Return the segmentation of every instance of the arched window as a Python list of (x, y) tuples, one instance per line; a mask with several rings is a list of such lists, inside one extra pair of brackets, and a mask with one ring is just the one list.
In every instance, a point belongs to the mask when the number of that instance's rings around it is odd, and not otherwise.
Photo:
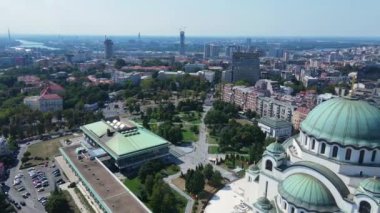
[(304, 139), (304, 144), (306, 147), (308, 139), (305, 134)]
[(351, 154), (352, 150), (348, 148), (346, 151), (345, 160), (350, 160), (351, 158)]
[(372, 153), (371, 160), (373, 163), (375, 161), (376, 157), (376, 151), (375, 149)]
[(315, 140), (313, 138), (312, 143), (312, 150), (314, 150), (315, 146)]
[(267, 160), (265, 165), (265, 169), (271, 171), (272, 171), (273, 164), (271, 160)]
[(327, 144), (323, 143), (321, 145), (321, 154), (324, 154), (325, 153), (326, 145)]
[(336, 146), (333, 147), (332, 157), (336, 158), (338, 154), (338, 147)]
[(291, 207), (291, 213), (295, 213), (295, 208), (293, 207)]
[(359, 159), (358, 163), (361, 164), (362, 164), (364, 160), (365, 150), (361, 150), (359, 154)]
[(284, 202), (284, 209), (287, 210), (287, 204), (288, 203)]
[(361, 201), (359, 205), (359, 213), (371, 213), (371, 205), (366, 201)]

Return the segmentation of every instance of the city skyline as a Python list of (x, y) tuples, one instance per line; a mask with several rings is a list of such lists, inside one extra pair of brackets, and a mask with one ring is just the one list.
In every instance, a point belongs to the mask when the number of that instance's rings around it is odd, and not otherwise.
[(84, 0), (79, 2), (70, 0), (64, 2), (48, 0), (31, 2), (24, 0), (13, 1), (5, 0), (0, 3), (1, 8), (8, 8), (0, 14), (0, 20), (3, 24), (0, 28), (0, 34), (6, 34), (9, 27), (12, 34), (88, 35), (102, 35), (106, 34), (112, 36), (135, 35), (139, 32), (145, 36), (176, 36), (180, 30), (184, 28), (188, 37), (205, 36), (230, 37), (244, 36), (261, 37), (376, 37), (380, 36), (377, 20), (380, 20), (380, 15), (375, 9), (380, 7), (380, 2), (373, 0), (362, 1), (352, 0), (343, 0), (329, 1), (325, 0), (313, 1), (290, 0), (286, 1), (271, 0), (267, 1), (243, 1), (213, 0), (205, 2), (198, 0), (177, 2), (173, 0), (151, 1), (126, 1), (116, 0), (109, 2)]

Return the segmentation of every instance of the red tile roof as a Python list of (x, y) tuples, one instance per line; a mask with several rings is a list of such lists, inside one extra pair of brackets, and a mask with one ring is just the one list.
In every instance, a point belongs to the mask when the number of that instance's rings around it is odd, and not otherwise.
[(40, 99), (45, 100), (58, 100), (62, 99), (59, 95), (53, 94), (44, 94), (40, 96)]

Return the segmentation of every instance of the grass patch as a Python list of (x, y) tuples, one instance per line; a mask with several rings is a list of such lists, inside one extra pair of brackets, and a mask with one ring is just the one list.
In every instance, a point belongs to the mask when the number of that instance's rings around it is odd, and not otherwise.
[(216, 154), (220, 153), (219, 150), (219, 146), (209, 146), (208, 149), (208, 153), (211, 154)]
[(162, 170), (160, 171), (163, 173), (169, 176), (175, 174), (180, 171), (180, 167), (177, 165), (173, 164), (169, 166)]
[(93, 209), (88, 201), (84, 196), (80, 190), (76, 187), (74, 189), (75, 192), (78, 196), (82, 204), (84, 204), (84, 205), (89, 212), (91, 213), (95, 213), (94, 209)]
[(142, 187), (142, 185), (141, 181), (138, 177), (134, 177), (133, 179), (126, 178), (124, 182), (124, 183), (130, 191), (131, 190), (136, 196), (140, 197), (140, 187)]
[(60, 140), (64, 140), (70, 138), (72, 138), (72, 136), (66, 136), (64, 137), (56, 138), (51, 140), (39, 142), (40, 143), (33, 144), (28, 147), (27, 152), (30, 152), (29, 160), (21, 165), (21, 168), (25, 168), (35, 166), (43, 163), (49, 160), (51, 160), (57, 155), (59, 155), (59, 147), (61, 147), (61, 145)]
[(183, 140), (186, 141), (191, 141), (195, 142), (198, 141), (198, 135), (197, 135), (189, 129), (188, 128), (184, 128), (182, 131)]
[(62, 190), (63, 193), (68, 203), (70, 209), (66, 212), (80, 213), (81, 213), (81, 212), (75, 203), (69, 192), (65, 190)]
[(212, 144), (218, 144), (218, 138), (215, 136), (213, 136), (207, 135), (207, 143)]

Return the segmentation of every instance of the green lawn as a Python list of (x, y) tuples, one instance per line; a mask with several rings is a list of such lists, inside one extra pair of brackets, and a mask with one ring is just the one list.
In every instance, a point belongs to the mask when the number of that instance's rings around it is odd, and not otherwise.
[[(31, 153), (30, 158), (31, 159), (22, 165), (23, 168), (28, 167), (35, 166), (45, 162), (48, 160), (52, 160), (56, 155), (59, 155), (59, 147), (61, 147), (61, 143), (58, 141), (63, 140), (70, 138), (72, 138), (72, 136), (67, 136), (63, 137), (57, 138), (51, 140), (39, 142), (40, 143), (33, 144), (28, 147), (27, 151)], [(38, 160), (33, 158), (36, 158), (34, 157), (41, 158)]]
[(212, 144), (218, 144), (218, 138), (214, 136), (207, 135), (207, 143)]
[(182, 131), (183, 139), (183, 141), (191, 141), (195, 142), (198, 141), (198, 135), (197, 135), (189, 129), (188, 128), (184, 128)]
[(125, 179), (124, 183), (127, 187), (129, 189), (137, 196), (139, 197), (140, 195), (139, 187), (143, 186), (142, 185), (141, 180), (137, 177), (136, 177), (132, 179)]
[(217, 146), (209, 146), (208, 149), (208, 153), (211, 154), (216, 154), (221, 153), (219, 151), (219, 147)]

